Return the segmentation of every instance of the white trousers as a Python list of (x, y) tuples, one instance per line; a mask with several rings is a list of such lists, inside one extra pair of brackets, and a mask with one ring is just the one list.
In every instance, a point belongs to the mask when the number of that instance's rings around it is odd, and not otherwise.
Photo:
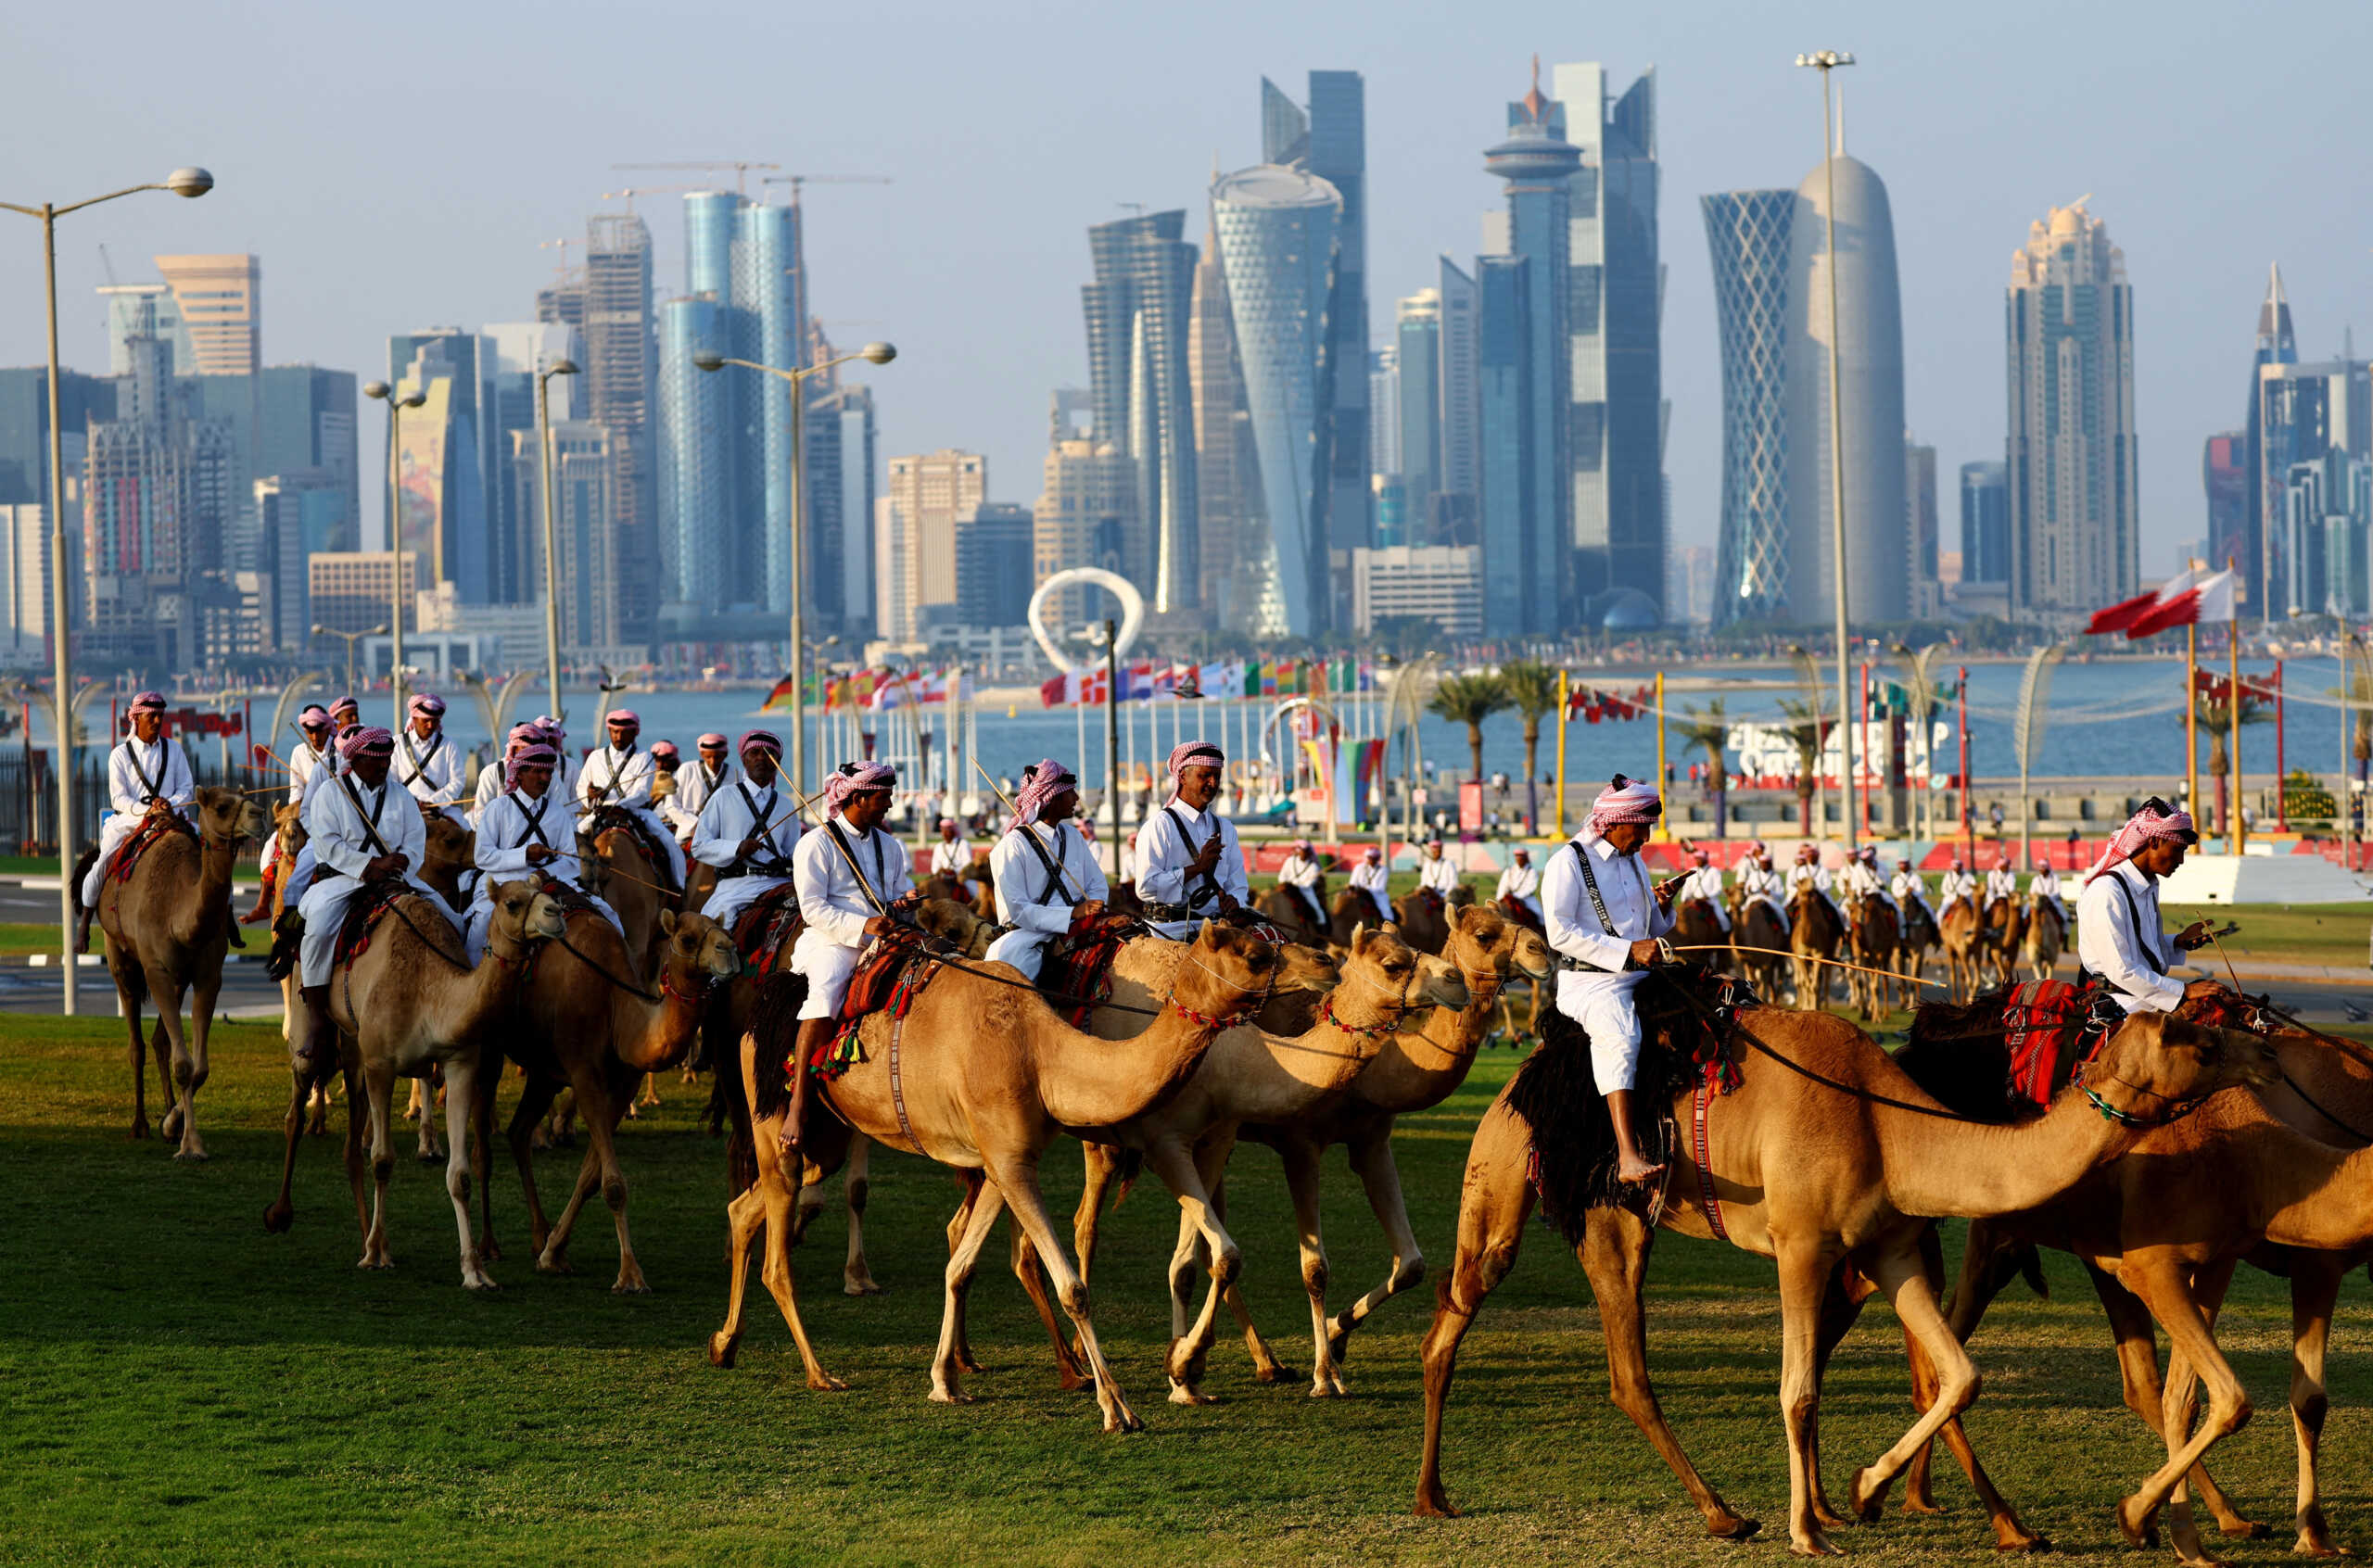
[[(493, 881), (481, 878), (480, 884), (484, 896), (474, 899), (464, 917), (463, 931), (467, 957), (474, 967), (483, 960), (491, 919)], [(586, 893), (587, 898), (623, 937), (624, 933), (622, 921), (615, 910), (600, 898)], [(639, 960), (640, 955), (630, 955), (630, 959)]]
[(726, 929), (730, 936), (735, 922), (745, 910), (763, 894), (774, 889), (788, 885), (792, 879), (751, 876), (744, 876), (719, 880), (703, 906), (702, 913)]
[(95, 909), (109, 866), (117, 849), (136, 831), (145, 819), (145, 814), (111, 813), (101, 819), (98, 856), (84, 879), (82, 903), (84, 909)]
[(991, 943), (985, 954), (986, 960), (1009, 964), (1034, 983), (1038, 980), (1043, 966), (1045, 946), (1053, 939), (1049, 933), (1016, 928), (1001, 935)]
[(1584, 1029), (1589, 1038), (1593, 1076), (1598, 1092), (1603, 1095), (1633, 1088), (1643, 1036), (1632, 995), (1648, 972), (1644, 970), (1616, 972), (1562, 970), (1558, 977), (1557, 1011)]
[[(329, 984), (337, 934), (351, 904), (363, 890), (363, 884), (351, 877), (338, 876), (324, 879), (306, 893), (298, 909), (304, 922), (299, 962), (300, 984), (307, 989)], [(463, 930), (460, 915), (416, 878), (405, 877), (406, 884), (431, 903), (459, 934)]]
[(807, 978), (807, 993), (798, 1016), (801, 1020), (836, 1017), (859, 960), (860, 949), (842, 945), (819, 930), (804, 929), (793, 947), (791, 962), (792, 970)]
[(1396, 918), (1388, 893), (1376, 890), (1364, 888), (1359, 890), (1366, 894), (1377, 911), (1377, 918), (1379, 923), (1390, 923)]
[[(666, 847), (671, 871), (678, 888), (684, 886), (687, 872), (685, 853), (673, 829), (650, 808), (626, 808), (642, 823), (650, 833)], [(591, 818), (590, 814), (579, 820), (578, 828), (582, 852), (590, 854), (591, 847), (586, 831)]]

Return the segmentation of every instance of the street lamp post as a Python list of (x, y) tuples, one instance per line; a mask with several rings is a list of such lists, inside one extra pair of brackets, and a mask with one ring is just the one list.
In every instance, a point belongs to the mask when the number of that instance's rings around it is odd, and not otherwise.
[(1851, 53), (1827, 50), (1796, 57), (1796, 65), (1821, 70), (1824, 107), (1825, 264), (1830, 310), (1828, 345), (1833, 508), (1833, 539), (1837, 701), (1842, 727), (1841, 781), (1847, 851), (1852, 854), (1857, 841), (1854, 764), (1855, 740), (1848, 672), (1848, 604), (1839, 341), (1838, 268), (1834, 220), (1834, 178), (1835, 146), (1832, 77), (1835, 69), (1856, 64)]
[(69, 560), (63, 475), (55, 221), (61, 216), (128, 195), (165, 189), (187, 198), (200, 197), (214, 187), (213, 176), (202, 168), (185, 167), (174, 170), (163, 182), (141, 184), (63, 206), (47, 202), (36, 207), (0, 202), (0, 208), (38, 219), (43, 227), (46, 292), (51, 550), (50, 633), (53, 646), (54, 711), (58, 720), (57, 749), (60, 948), (62, 962), (62, 1013), (70, 1017), (78, 1012), (76, 955), (73, 950), (73, 891), (70, 884), (74, 858), (72, 701)]
[(545, 608), (551, 711), (555, 719), (565, 721), (562, 694), (559, 624), (557, 609), (558, 577), (548, 382), (554, 375), (577, 375), (579, 367), (564, 356), (537, 373), (537, 407), (540, 460), (539, 480), (545, 581)]
[(311, 628), (311, 634), (317, 637), (326, 635), (343, 639), (346, 644), (346, 690), (350, 693), (354, 690), (355, 669), (355, 647), (359, 640), (370, 637), (387, 635), (389, 628), (384, 625), (375, 626), (362, 631), (349, 632), (314, 623)]
[(860, 358), (878, 366), (896, 359), (895, 347), (886, 342), (872, 342), (859, 350), (814, 366), (787, 370), (704, 350), (693, 353), (693, 363), (704, 372), (716, 372), (730, 364), (770, 374), (786, 381), (791, 386), (790, 608), (790, 679), (793, 689), (792, 778), (794, 788), (804, 795), (807, 788), (805, 751), (805, 725), (804, 555), (805, 551), (804, 430), (804, 384), (806, 378)]
[[(387, 498), (387, 530), (391, 560), (391, 698), (394, 713), (391, 729), (400, 735), (406, 724), (402, 686), (404, 598), (401, 570), (400, 454), (399, 435), (400, 410), (424, 406), (425, 400), (425, 389), (401, 395), (387, 382), (374, 380), (363, 387), (366, 396), (388, 403)], [(351, 646), (349, 641), (349, 690), (352, 677)]]

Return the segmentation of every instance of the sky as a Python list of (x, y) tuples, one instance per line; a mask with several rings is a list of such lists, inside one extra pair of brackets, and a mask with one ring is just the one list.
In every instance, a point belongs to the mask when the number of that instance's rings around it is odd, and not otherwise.
[[(1024, 10), (928, 0), (890, 6), (422, 1), (399, 7), (119, 2), (11, 11), (9, 93), (0, 99), (0, 201), (70, 201), (199, 163), (220, 182), (201, 201), (143, 194), (60, 221), (62, 350), (71, 367), (105, 370), (102, 247), (123, 282), (154, 277), (154, 253), (252, 251), (263, 258), (264, 359), (385, 374), (389, 333), (527, 319), (560, 253), (539, 243), (581, 236), (607, 192), (704, 178), (614, 165), (740, 158), (818, 175), (884, 175), (894, 183), (807, 187), (813, 308), (836, 342), (895, 341), (898, 361), (873, 372), (883, 455), (958, 447), (988, 454), (992, 499), (1027, 503), (1039, 492), (1050, 388), (1086, 382), (1079, 288), (1090, 272), (1085, 229), (1133, 209), (1185, 207), (1199, 241), (1210, 171), (1258, 162), (1261, 76), (1303, 98), (1310, 69), (1355, 69), (1366, 77), (1371, 336), (1388, 342), (1396, 299), (1433, 282), (1439, 254), (1472, 266), (1483, 212), (1504, 200), (1480, 157), (1528, 85), (1529, 58), (1605, 61), (1618, 90), (1653, 67), (1658, 93), (1668, 450), (1675, 543), (1711, 544), (1719, 510), (1720, 367), (1700, 194), (1795, 184), (1821, 159), (1820, 83), (1797, 52), (1849, 49), (1859, 64), (1841, 74), (1846, 144), (1890, 189), (1902, 290), (1909, 429), (1937, 449), (1947, 548), (1957, 542), (1956, 470), (2003, 450), (2003, 288), (2029, 223), (2083, 194), (2124, 252), (2134, 291), (2144, 573), (2160, 574), (2202, 530), (2201, 442), (2238, 423), (2268, 264), (2280, 263), (2304, 359), (2333, 356), (2354, 322), (2373, 352), (2373, 95), (2361, 78), (2373, 17), (2363, 0), (2284, 4), (1675, 5), (1591, 7), (1506, 0), (1481, 14), (1389, 0), (1157, 6), (1043, 0)], [(0, 224), (0, 365), (44, 358), (38, 228)], [(637, 197), (654, 235), (661, 297), (682, 286), (681, 195)], [(386, 429), (366, 404), (362, 440), (366, 532), (376, 523)]]

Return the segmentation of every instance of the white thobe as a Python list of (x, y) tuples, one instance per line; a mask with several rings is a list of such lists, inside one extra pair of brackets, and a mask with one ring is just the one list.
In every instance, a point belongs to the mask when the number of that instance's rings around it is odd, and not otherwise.
[(676, 785), (671, 796), (657, 808), (679, 841), (689, 841), (706, 804), (718, 790), (728, 788), (737, 773), (730, 762), (712, 774), (704, 762), (695, 761), (687, 766), (677, 769)]
[(1325, 872), (1315, 856), (1294, 853), (1280, 866), (1277, 876), (1278, 885), (1294, 891), (1311, 913), (1313, 919), (1323, 929), (1326, 923), (1326, 916), (1317, 892)]
[(954, 840), (943, 839), (933, 843), (929, 866), (933, 874), (942, 874), (960, 878), (963, 872), (971, 867), (975, 858), (973, 845), (959, 836)]
[(1786, 884), (1775, 869), (1759, 864), (1749, 863), (1743, 866), (1739, 874), (1739, 885), (1745, 898), (1763, 900), (1777, 918), (1783, 932), (1790, 931), (1792, 925), (1787, 909)]
[(1421, 857), (1420, 871), (1420, 888), (1433, 891), (1447, 901), (1449, 894), (1460, 885), (1461, 878), (1457, 867), (1445, 857)]
[(1723, 874), (1719, 867), (1709, 864), (1693, 870), (1685, 879), (1675, 899), (1676, 907), (1681, 902), (1691, 899), (1702, 900), (1709, 905), (1720, 929), (1727, 932), (1731, 929), (1731, 920), (1723, 896)]
[(685, 886), (685, 866), (682, 849), (669, 827), (652, 807), (652, 786), (657, 769), (648, 752), (630, 746), (624, 751), (606, 743), (588, 754), (574, 794), (588, 820), (598, 805), (614, 805), (635, 816), (663, 847), (676, 888)]
[[(1552, 857), (1543, 878), (1544, 923), (1549, 945), (1571, 964), (1560, 963), (1556, 1008), (1588, 1031), (1595, 1085), (1602, 1095), (1632, 1087), (1642, 1036), (1632, 994), (1648, 971), (1625, 969), (1632, 941), (1664, 936), (1673, 928), (1673, 915), (1656, 901), (1646, 869), (1636, 855), (1619, 855), (1603, 836), (1586, 845), (1573, 840)], [(1602, 922), (1578, 857), (1588, 854), (1607, 918)]]
[(1874, 868), (1860, 860), (1849, 861), (1843, 869), (1841, 878), (1846, 892), (1861, 897), (1881, 899), (1892, 908), (1896, 907), (1895, 901)]
[[(1159, 933), (1175, 940), (1190, 940), (1201, 920), (1220, 914), (1220, 893), (1231, 895), (1240, 906), (1250, 904), (1250, 891), (1241, 847), (1234, 825), (1212, 811), (1199, 811), (1175, 798), (1149, 815), (1135, 838), (1137, 893), (1146, 905), (1169, 905), (1186, 911), (1181, 917), (1151, 922)], [(1198, 874), (1190, 879), (1186, 868), (1199, 851), (1216, 833), (1223, 846), (1208, 879)]]
[(1527, 907), (1538, 920), (1543, 912), (1539, 895), (1542, 877), (1537, 866), (1512, 865), (1500, 875), (1495, 891), (1495, 900), (1513, 899)]
[(299, 911), (304, 926), (300, 953), (300, 984), (309, 988), (329, 983), (337, 933), (351, 902), (364, 889), (361, 878), (366, 866), (381, 853), (373, 841), (373, 831), (387, 852), (404, 856), (403, 882), (426, 898), (459, 931), (461, 917), (417, 875), (425, 852), (425, 827), (418, 801), (393, 780), (392, 774), (375, 790), (354, 778), (324, 774), (312, 791), (305, 823), (312, 859), (330, 871), (304, 891)]
[[(552, 876), (573, 881), (579, 866), (574, 818), (566, 803), (556, 800), (549, 785), (543, 797), (530, 797), (522, 790), (508, 790), (490, 803), (476, 829), (474, 860), (479, 875), (465, 922), (465, 940), (473, 964), (483, 956), (496, 883), (525, 879), (534, 868), (527, 851), (539, 842), (555, 852), (555, 859), (546, 865)], [(624, 936), (622, 920), (607, 902), (590, 894), (586, 895)]]
[[(802, 823), (794, 803), (780, 796), (776, 784), (755, 789), (745, 778), (737, 778), (711, 796), (702, 811), (690, 848), (691, 858), (718, 869), (720, 879), (703, 907), (703, 913), (730, 932), (738, 917), (761, 895), (790, 881), (789, 860), (800, 838)], [(755, 868), (739, 864), (739, 845), (752, 836), (761, 840)]]
[(308, 785), (315, 773), (326, 765), (334, 765), (334, 756), (327, 747), (317, 751), (309, 740), (300, 741), (290, 755), (287, 801), (299, 803), (303, 798)]
[(83, 879), (83, 908), (95, 908), (114, 853), (145, 821), (151, 800), (161, 799), (186, 821), (195, 795), (194, 774), (179, 742), (162, 734), (153, 745), (131, 736), (114, 747), (109, 756), (108, 776), (111, 813), (100, 821), (99, 855)]
[(1791, 867), (1787, 880), (1791, 897), (1799, 887), (1808, 883), (1816, 890), (1836, 916), (1841, 925), (1845, 923), (1843, 915), (1833, 893), (1831, 874), (1826, 867), (1817, 865), (1800, 863)]
[(1350, 886), (1367, 894), (1375, 907), (1379, 923), (1390, 923), (1395, 917), (1390, 896), (1390, 869), (1380, 859), (1373, 862), (1364, 860), (1349, 873)]
[[(913, 889), (910, 853), (896, 839), (878, 828), (860, 835), (836, 814), (826, 826), (801, 837), (791, 856), (804, 927), (793, 947), (790, 967), (807, 980), (807, 992), (799, 1014), (801, 1020), (836, 1017), (869, 937), (865, 923)], [(869, 882), (881, 905), (866, 891)], [(861, 882), (851, 862), (865, 874)]]
[(2087, 881), (2078, 894), (2077, 950), (2082, 968), (2105, 980), (2122, 1010), (2172, 1012), (2183, 999), (2183, 983), (2164, 973), (2175, 960), (2176, 948), (2162, 929), (2157, 880), (2126, 861)]
[(2010, 869), (1999, 867), (1987, 872), (1985, 887), (1986, 902), (1990, 904), (1997, 900), (2016, 901), (2019, 892), (2017, 874)]
[(2049, 867), (2032, 876), (2027, 886), (2030, 898), (2049, 902), (2062, 922), (2063, 932), (2067, 922), (2067, 911), (2062, 901), (2060, 879), (2056, 870)]
[(398, 751), (391, 766), (391, 774), (427, 809), (458, 808), (464, 784), (461, 753), (440, 728), (425, 740), (408, 727), (398, 739)]
[(1948, 869), (1940, 879), (1938, 890), (1939, 909), (1948, 908), (1956, 900), (1966, 900), (1975, 906), (1978, 884), (1974, 876), (1964, 870)]
[[(1062, 825), (1032, 824), (1003, 834), (989, 858), (1000, 924), (1012, 928), (993, 942), (985, 956), (1012, 966), (1034, 981), (1039, 976), (1046, 943), (1071, 929), (1074, 902), (1105, 901), (1110, 891), (1092, 847), (1076, 830)], [(1034, 850), (1023, 835), (1034, 837), (1044, 854)], [(1060, 879), (1050, 872), (1049, 861), (1061, 868)]]
[(1917, 872), (1898, 871), (1890, 879), (1889, 891), (1900, 910), (1907, 909), (1910, 904), (1915, 904), (1927, 914), (1933, 924), (1937, 914), (1929, 903), (1922, 879)]

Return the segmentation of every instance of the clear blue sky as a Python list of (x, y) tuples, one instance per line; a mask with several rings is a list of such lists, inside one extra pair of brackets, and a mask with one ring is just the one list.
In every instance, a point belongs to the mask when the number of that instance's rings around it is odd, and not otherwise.
[[(1937, 448), (1949, 538), (1958, 464), (2000, 454), (2003, 422), (2002, 288), (2031, 220), (2085, 192), (2126, 255), (2136, 296), (2145, 573), (2201, 532), (2200, 442), (2240, 417), (2255, 311), (2270, 260), (2282, 264), (2304, 357), (2332, 355), (2352, 321), (2373, 351), (2373, 89), (2362, 77), (2373, 19), (2363, 0), (2241, 8), (2225, 3), (1579, 6), (1515, 1), (1472, 12), (1416, 3), (1035, 5), (1025, 11), (929, 0), (891, 6), (426, 3), (371, 8), (267, 3), (203, 7), (130, 0), (98, 8), (29, 6), (9, 17), (10, 89), (0, 100), (0, 200), (73, 199), (198, 161), (222, 182), (202, 202), (141, 196), (67, 221), (59, 274), (69, 363), (104, 369), (100, 243), (128, 282), (159, 252), (253, 250), (264, 259), (265, 358), (384, 373), (387, 335), (428, 324), (525, 319), (555, 259), (537, 242), (582, 233), (603, 191), (686, 176), (611, 172), (615, 162), (743, 157), (819, 173), (886, 173), (896, 183), (809, 188), (814, 306), (837, 339), (895, 338), (903, 358), (876, 373), (885, 454), (958, 445), (990, 454), (992, 496), (1025, 503), (1038, 492), (1048, 388), (1085, 380), (1077, 291), (1089, 268), (1083, 229), (1137, 204), (1187, 208), (1199, 238), (1208, 171), (1257, 160), (1259, 76), (1301, 93), (1308, 69), (1358, 69), (1367, 80), (1372, 327), (1388, 329), (1395, 298), (1430, 282), (1438, 252), (1471, 259), (1481, 211), (1501, 198), (1479, 157), (1526, 85), (1528, 58), (1604, 60), (1624, 84), (1650, 64), (1658, 71), (1667, 297), (1663, 329), (1675, 538), (1710, 543), (1719, 501), (1719, 383), (1700, 193), (1795, 183), (1820, 158), (1818, 81), (1789, 64), (1798, 50), (1850, 48), (1862, 63), (1844, 75), (1847, 145), (1888, 183), (1897, 227), (1911, 429)], [(0, 213), (0, 364), (36, 363), (43, 352), (36, 227)], [(681, 283), (680, 197), (644, 197), (665, 288)], [(374, 407), (363, 417), (366, 517), (385, 431)]]

